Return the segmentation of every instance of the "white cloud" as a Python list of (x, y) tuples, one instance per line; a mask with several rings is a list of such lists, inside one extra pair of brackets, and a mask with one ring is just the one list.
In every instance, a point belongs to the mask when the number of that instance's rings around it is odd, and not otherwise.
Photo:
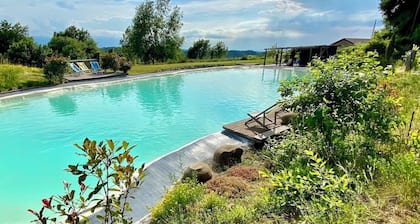
[[(373, 17), (381, 19), (375, 3), (357, 1), (357, 10), (347, 9), (342, 7), (333, 8), (337, 5), (341, 5), (341, 0), (329, 0), (323, 4), (316, 4), (312, 2), (299, 0), (196, 0), (172, 0), (171, 5), (178, 4), (183, 12), (184, 16), (182, 20), (184, 24), (181, 33), (185, 38), (184, 47), (190, 47), (194, 41), (200, 38), (206, 38), (212, 41), (223, 41), (232, 49), (250, 49), (256, 46), (271, 45), (276, 42), (292, 44), (304, 44), (331, 39), (331, 36), (338, 35), (345, 37), (357, 35), (368, 36), (370, 32), (366, 24), (371, 21), (373, 26)], [(13, 23), (19, 22), (29, 27), (30, 35), (35, 36), (51, 37), (54, 32), (59, 32), (72, 25), (88, 30), (93, 37), (102, 40), (109, 38), (116, 45), (127, 27), (131, 25), (131, 21), (135, 13), (135, 9), (141, 2), (129, 0), (91, 0), (87, 1), (41, 0), (1, 0), (0, 5), (0, 13), (3, 18)]]

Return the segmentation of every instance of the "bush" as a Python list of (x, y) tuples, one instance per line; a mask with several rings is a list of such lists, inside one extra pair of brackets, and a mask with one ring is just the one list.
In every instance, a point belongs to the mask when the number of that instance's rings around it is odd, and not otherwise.
[(333, 169), (327, 167), (326, 162), (319, 158), (311, 149), (304, 152), (308, 158), (308, 163), (299, 163), (294, 166), (275, 174), (264, 174), (271, 179), (271, 190), (272, 194), (270, 199), (272, 203), (271, 210), (277, 214), (281, 215), (285, 214), (290, 217), (296, 217), (300, 215), (307, 215), (315, 212), (321, 214), (329, 214), (333, 212), (338, 212), (344, 204), (344, 201), (354, 193), (348, 185), (352, 182), (346, 174), (341, 176), (337, 175)]
[[(329, 59), (325, 62), (319, 60), (314, 60), (310, 69), (310, 76), (302, 79), (296, 78), (292, 80), (282, 82), (279, 90), (283, 98), (281, 102), (285, 108), (297, 112), (298, 116), (293, 124), (294, 128), (298, 130), (317, 134), (325, 144), (317, 153), (330, 164), (345, 164), (355, 159), (366, 158), (374, 154), (374, 145), (378, 143), (386, 143), (393, 139), (392, 129), (400, 122), (395, 98), (392, 96), (392, 92), (385, 81), (386, 77), (382, 68), (377, 60), (377, 54), (370, 52), (366, 54), (359, 50)], [(353, 159), (341, 154), (349, 149), (357, 149), (346, 155), (355, 155)], [(365, 160), (360, 162), (354, 169), (364, 169)], [(349, 135), (353, 136), (357, 142), (351, 141)]]
[(260, 177), (258, 169), (256, 167), (248, 166), (234, 166), (227, 170), (227, 176), (235, 177), (239, 177), (245, 180), (250, 181), (254, 181), (259, 179)]
[(128, 58), (123, 57), (119, 57), (119, 69), (125, 74), (127, 74), (128, 70), (132, 69), (131, 68), (131, 65), (127, 59)]
[(110, 69), (114, 71), (112, 72), (116, 72), (119, 68), (119, 56), (115, 53), (107, 53), (103, 55), (102, 54), (101, 60), (102, 68), (106, 70), (106, 69)]
[(53, 56), (48, 58), (44, 67), (44, 72), (45, 76), (49, 81), (51, 83), (62, 83), (65, 72), (68, 70), (68, 65), (69, 61), (68, 59), (64, 57), (59, 57)]
[[(85, 215), (89, 206), (89, 212), (94, 213), (96, 209), (104, 209), (95, 217), (102, 223), (133, 223), (132, 218), (127, 216), (127, 212), (132, 210), (128, 199), (133, 197), (130, 193), (134, 189), (139, 187), (144, 176), (144, 164), (139, 168), (135, 167), (134, 163), (137, 156), (132, 156), (131, 151), (135, 146), (129, 146), (129, 142), (123, 141), (119, 147), (111, 140), (98, 143), (94, 140), (90, 140), (86, 138), (81, 146), (77, 144), (74, 145), (83, 153), (78, 155), (82, 156), (86, 159), (85, 163), (73, 165), (68, 165), (67, 171), (76, 176), (78, 185), (76, 190), (71, 188), (70, 184), (64, 181), (65, 194), (48, 198), (42, 200), (42, 207), (39, 211), (27, 210), (37, 218), (33, 222), (45, 224), (51, 222), (56, 224), (58, 217), (49, 217), (49, 214), (54, 214), (66, 219), (65, 223), (86, 223), (86, 219)], [(96, 183), (91, 187), (86, 185), (91, 183)]]
[(19, 76), (17, 76), (25, 71), (19, 66), (7, 65), (0, 65), (0, 91), (6, 91), (17, 88), (19, 83)]
[(220, 176), (222, 177), (217, 177), (212, 179), (206, 183), (208, 191), (212, 191), (217, 193), (217, 194), (233, 198), (236, 197), (242, 196), (247, 189), (247, 185), (245, 181), (241, 178), (240, 177), (236, 177)]
[(185, 214), (188, 205), (196, 202), (201, 200), (204, 194), (204, 185), (196, 185), (192, 180), (191, 182), (181, 183), (175, 185), (173, 189), (168, 192), (164, 197), (162, 201), (151, 210), (152, 222), (155, 223), (167, 223), (176, 222), (181, 223), (187, 218)]

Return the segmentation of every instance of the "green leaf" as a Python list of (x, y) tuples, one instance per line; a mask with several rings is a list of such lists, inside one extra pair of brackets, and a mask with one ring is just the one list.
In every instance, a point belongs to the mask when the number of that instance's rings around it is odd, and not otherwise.
[(107, 143), (110, 149), (113, 150), (114, 150), (114, 148), (115, 146), (113, 141), (111, 140), (107, 140)]

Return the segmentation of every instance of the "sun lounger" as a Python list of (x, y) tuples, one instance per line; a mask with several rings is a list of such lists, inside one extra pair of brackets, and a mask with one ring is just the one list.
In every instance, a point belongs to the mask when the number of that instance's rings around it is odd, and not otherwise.
[[(248, 126), (251, 122), (255, 122), (267, 129), (269, 129), (268, 125), (269, 123), (274, 124), (275, 124), (276, 120), (275, 118), (276, 114), (280, 109), (278, 103), (276, 103), (263, 111), (258, 113), (250, 113), (246, 114), (251, 118), (249, 120), (245, 122), (245, 125)], [(273, 116), (274, 120), (270, 119), (271, 116), (272, 118)]]
[(81, 73), (82, 71), (77, 65), (72, 62), (70, 62), (70, 66), (73, 71), (77, 73)]
[(88, 68), (84, 62), (76, 62), (77, 66), (81, 69), (82, 72), (91, 72), (91, 69)]
[(91, 67), (93, 71), (93, 72), (98, 73), (102, 73), (102, 70), (98, 62), (96, 61), (91, 61), (91, 63), (90, 61)]

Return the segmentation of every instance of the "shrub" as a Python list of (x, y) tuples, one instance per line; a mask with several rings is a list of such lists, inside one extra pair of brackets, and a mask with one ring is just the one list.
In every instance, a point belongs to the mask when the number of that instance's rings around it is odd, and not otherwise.
[(258, 169), (256, 167), (248, 166), (234, 166), (227, 170), (227, 176), (235, 177), (239, 177), (244, 179), (245, 180), (250, 181), (254, 181), (259, 179), (260, 177)]
[(222, 177), (217, 177), (212, 179), (206, 183), (208, 191), (213, 191), (220, 195), (222, 195), (233, 198), (233, 197), (237, 197), (242, 196), (247, 189), (247, 185), (245, 181), (241, 178), (240, 177), (236, 177), (220, 176)]
[(352, 182), (346, 174), (341, 176), (337, 175), (333, 169), (327, 167), (326, 162), (319, 158), (311, 149), (304, 152), (308, 158), (309, 164), (301, 163), (275, 174), (264, 174), (271, 179), (271, 192), (272, 211), (280, 215), (285, 214), (291, 217), (295, 217), (301, 215), (307, 215), (316, 212), (322, 214), (328, 214), (332, 212), (338, 212), (343, 205), (346, 199), (354, 193), (348, 185)]
[[(57, 217), (49, 217), (47, 211), (65, 218), (67, 223), (78, 223), (85, 219), (84, 214), (88, 207), (90, 212), (94, 213), (97, 208), (103, 209), (104, 212), (96, 216), (101, 223), (131, 223), (132, 219), (127, 216), (127, 212), (132, 210), (128, 201), (130, 194), (131, 190), (139, 187), (144, 174), (144, 164), (139, 169), (135, 167), (134, 162), (137, 156), (131, 156), (131, 151), (134, 147), (123, 141), (120, 146), (116, 146), (112, 140), (108, 140), (104, 142), (97, 143), (86, 138), (81, 146), (74, 144), (82, 152), (81, 156), (84, 156), (87, 160), (85, 164), (68, 165), (67, 171), (77, 177), (78, 190), (71, 189), (70, 183), (64, 182), (65, 194), (48, 198), (42, 200), (43, 207), (38, 212), (30, 209), (28, 211), (37, 217), (34, 222), (45, 224), (49, 222), (56, 223)], [(88, 183), (96, 183), (91, 187), (87, 186)]]
[(115, 73), (119, 68), (119, 56), (115, 53), (107, 53), (101, 56), (101, 60), (102, 68), (106, 70), (106, 69), (110, 69), (114, 71)]
[(124, 74), (127, 74), (128, 70), (132, 69), (131, 68), (131, 65), (127, 59), (128, 58), (123, 57), (119, 57), (119, 67), (121, 71), (123, 71)]
[[(367, 158), (375, 152), (372, 152), (374, 144), (392, 141), (392, 130), (400, 122), (396, 103), (385, 81), (384, 70), (376, 59), (377, 54), (370, 52), (366, 54), (359, 50), (347, 54), (339, 55), (324, 62), (320, 60), (314, 60), (310, 69), (310, 76), (302, 79), (295, 78), (290, 81), (283, 81), (279, 90), (283, 98), (281, 102), (285, 108), (297, 112), (298, 116), (293, 124), (296, 129), (302, 131), (317, 132), (325, 144), (318, 153), (322, 158), (326, 159), (329, 164), (346, 163), (354, 158), (341, 157), (341, 153), (353, 148), (362, 148), (347, 154), (352, 154), (358, 158)], [(348, 147), (349, 134), (356, 137), (358, 142)], [(365, 169), (364, 162), (359, 166), (354, 169)]]
[(7, 91), (18, 87), (19, 81), (19, 77), (18, 75), (24, 72), (23, 68), (19, 66), (7, 65), (0, 65), (0, 91)]
[(68, 68), (68, 59), (64, 57), (59, 57), (53, 56), (48, 58), (44, 67), (44, 72), (45, 76), (49, 81), (51, 83), (61, 83), (63, 80), (64, 75)]
[(151, 210), (152, 222), (155, 223), (171, 223), (171, 221), (181, 223), (187, 219), (185, 214), (188, 205), (198, 201), (202, 199), (204, 192), (204, 185), (198, 185), (191, 181), (192, 182), (180, 183), (176, 184), (173, 189), (168, 192), (164, 197), (162, 201)]

